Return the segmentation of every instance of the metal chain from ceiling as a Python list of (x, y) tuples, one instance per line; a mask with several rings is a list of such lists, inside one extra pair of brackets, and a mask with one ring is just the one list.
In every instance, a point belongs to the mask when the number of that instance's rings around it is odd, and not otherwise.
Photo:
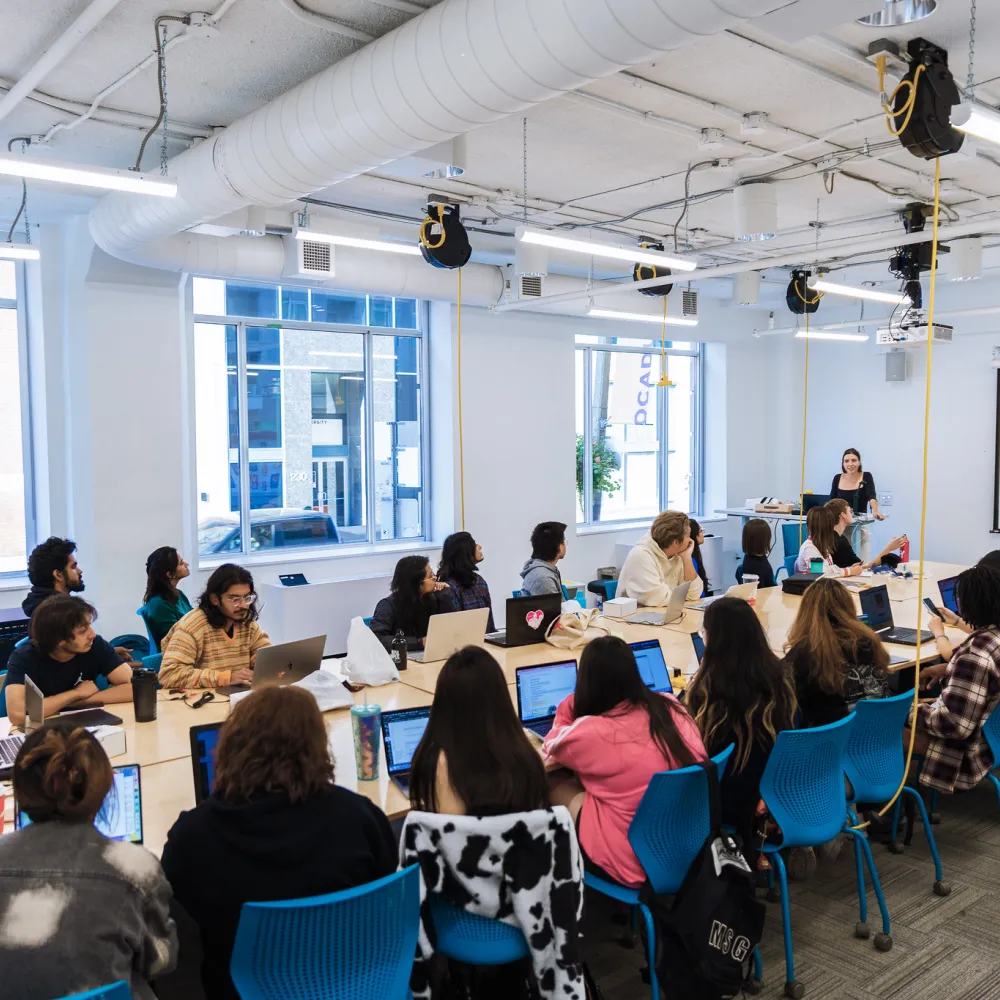
[(976, 28), (976, 14), (977, 0), (971, 0), (970, 11), (969, 48), (967, 75), (965, 91), (965, 99), (970, 102), (973, 99), (974, 91), (974, 63)]
[(527, 117), (522, 117), (522, 212), (524, 224), (527, 225), (528, 217), (527, 164), (528, 159), (527, 130)]
[(159, 49), (160, 57), (158, 61), (158, 71), (160, 75), (160, 87), (162, 98), (162, 128), (160, 158), (160, 169), (161, 175), (166, 176), (168, 172), (168, 104), (167, 73), (166, 48), (167, 40), (167, 29), (166, 24), (162, 24), (160, 28), (162, 34)]

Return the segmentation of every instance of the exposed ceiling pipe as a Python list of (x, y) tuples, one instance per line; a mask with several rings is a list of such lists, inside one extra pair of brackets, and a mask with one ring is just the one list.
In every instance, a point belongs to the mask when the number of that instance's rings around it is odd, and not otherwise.
[(35, 63), (0, 101), (0, 120), (5, 119), (82, 40), (95, 27), (117, 6), (120, 0), (93, 0), (84, 10), (43, 53)]
[[(810, 330), (821, 331), (833, 331), (854, 328), (888, 325), (891, 316), (883, 316), (849, 320), (841, 322), (810, 325)], [(983, 307), (954, 310), (935, 310), (935, 321), (957, 319), (1000, 314), (1000, 306)], [(804, 326), (790, 326), (781, 328), (754, 330), (753, 337), (794, 334), (804, 329)]]
[(281, 6), (305, 23), (323, 30), (359, 41), (367, 43), (374, 40), (374, 36), (355, 28), (335, 19), (306, 8), (296, 0), (279, 0)]
[(274, 206), (287, 204), (338, 182), (527, 108), (774, 9), (776, 0), (675, 0), (576, 0), (572, 3), (539, 3), (528, 0), (445, 0), (231, 125), (219, 135), (171, 159), (168, 173), (178, 181), (177, 198), (105, 197), (92, 210), (90, 223), (95, 242), (113, 256), (181, 271), (198, 271), (211, 257), (236, 256), (176, 234), (251, 204)]

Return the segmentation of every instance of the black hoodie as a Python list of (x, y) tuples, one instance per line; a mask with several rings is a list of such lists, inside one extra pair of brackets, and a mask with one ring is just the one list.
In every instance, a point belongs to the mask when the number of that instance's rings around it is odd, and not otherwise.
[(23, 601), (22, 606), (23, 613), (29, 618), (40, 603), (57, 592), (53, 587), (42, 587), (37, 585), (33, 585)]
[(181, 815), (170, 830), (162, 856), (162, 866), (176, 898), (201, 929), (203, 955), (202, 976), (206, 996), (215, 1000), (239, 1000), (229, 975), (230, 958), (243, 902), (285, 900), (325, 894), (349, 888), (389, 875), (397, 869), (397, 847), (387, 817), (365, 797), (335, 785), (329, 791), (292, 806), (284, 795), (269, 795), (243, 806), (230, 806), (213, 797)]

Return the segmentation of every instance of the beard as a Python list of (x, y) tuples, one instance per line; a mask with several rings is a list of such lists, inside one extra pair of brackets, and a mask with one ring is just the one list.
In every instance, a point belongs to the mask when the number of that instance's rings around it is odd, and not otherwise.
[(75, 582), (69, 582), (67, 585), (67, 593), (75, 593), (85, 591), (85, 584), (82, 575), (79, 580)]

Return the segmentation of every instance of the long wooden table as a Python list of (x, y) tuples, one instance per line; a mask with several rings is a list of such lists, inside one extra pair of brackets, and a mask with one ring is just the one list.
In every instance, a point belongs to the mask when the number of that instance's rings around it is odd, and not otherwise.
[[(168, 831), (181, 811), (194, 807), (194, 781), (191, 761), (189, 727), (224, 720), (229, 714), (229, 700), (222, 696), (196, 710), (160, 691), (155, 723), (135, 723), (131, 704), (110, 706), (110, 710), (122, 717), (126, 740), (126, 752), (111, 762), (141, 764), (145, 846), (160, 855)], [(388, 779), (383, 748), (380, 752), (379, 779), (365, 782), (357, 778), (350, 712), (340, 708), (325, 715), (334, 758), (337, 783), (368, 797), (392, 818), (403, 817), (410, 807), (406, 799)], [(680, 620), (665, 626), (643, 625), (617, 619), (606, 619), (612, 633), (630, 642), (658, 639), (671, 674), (676, 667), (688, 678), (698, 669), (690, 634), (701, 628), (703, 612), (689, 606)], [(385, 711), (430, 705), (443, 662), (420, 664), (412, 662), (397, 682), (355, 693), (354, 704), (375, 703)], [(755, 607), (773, 650), (781, 654), (802, 598), (785, 594), (778, 587), (759, 591)], [(502, 667), (512, 702), (516, 705), (515, 679), (517, 667), (579, 659), (583, 649), (561, 650), (545, 643), (510, 649), (484, 644)], [(917, 581), (877, 577), (860, 579), (861, 584), (888, 585), (896, 625), (917, 626)], [(957, 574), (963, 567), (946, 564), (925, 565), (924, 594), (939, 603), (936, 580)], [(913, 666), (914, 646), (888, 645), (889, 652), (898, 660), (891, 669), (898, 670)], [(13, 800), (6, 786), (5, 829), (13, 827)], [(932, 644), (920, 658), (925, 662), (937, 656)], [(949, 636), (957, 646), (964, 633), (949, 629)], [(926, 628), (926, 612), (921, 621)]]

